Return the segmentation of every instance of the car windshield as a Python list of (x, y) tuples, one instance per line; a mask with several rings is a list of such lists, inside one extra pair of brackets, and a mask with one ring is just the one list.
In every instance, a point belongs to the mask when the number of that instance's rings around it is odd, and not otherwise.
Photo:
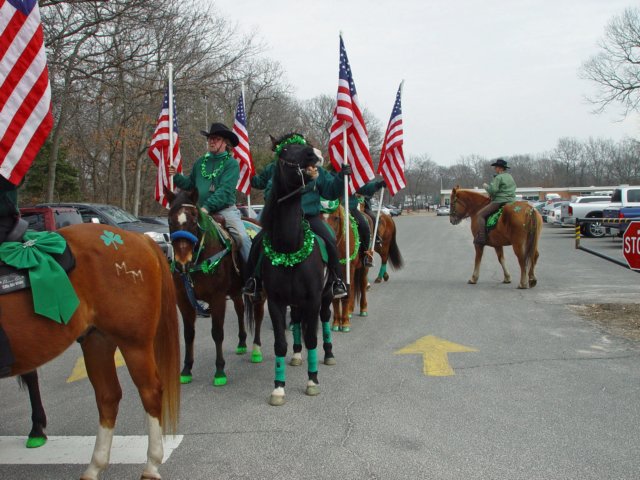
[(113, 219), (116, 223), (121, 224), (139, 222), (141, 221), (138, 218), (131, 214), (117, 207), (113, 206), (107, 206), (102, 208), (102, 212), (106, 215)]

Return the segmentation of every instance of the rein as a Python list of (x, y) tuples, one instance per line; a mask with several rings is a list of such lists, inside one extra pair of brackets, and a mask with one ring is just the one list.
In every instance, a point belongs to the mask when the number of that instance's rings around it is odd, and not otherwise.
[(284, 196), (277, 199), (277, 202), (280, 203), (287, 199), (292, 197), (299, 193), (305, 188), (306, 184), (304, 177), (304, 173), (300, 167), (297, 163), (288, 162), (279, 157), (279, 162), (280, 168), (282, 171), (283, 165), (287, 167), (297, 169), (297, 174), (301, 177), (302, 185), (298, 187)]

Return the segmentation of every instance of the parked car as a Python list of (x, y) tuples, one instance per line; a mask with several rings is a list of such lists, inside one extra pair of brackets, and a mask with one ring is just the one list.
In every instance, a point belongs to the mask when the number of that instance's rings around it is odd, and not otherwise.
[(237, 205), (237, 207), (240, 211), (242, 216), (253, 219), (257, 219), (262, 211), (264, 206), (265, 205), (259, 204), (254, 205), (249, 206), (245, 205)]
[[(389, 208), (383, 205), (381, 208), (381, 213), (388, 214), (386, 215), (391, 215), (391, 212)], [(374, 213), (377, 213), (378, 209), (378, 205), (377, 202), (371, 202), (371, 208)]]
[(152, 223), (144, 222), (132, 214), (116, 206), (103, 204), (87, 203), (63, 202), (65, 203), (45, 204), (36, 205), (36, 207), (71, 207), (76, 208), (82, 217), (84, 223), (96, 223), (105, 224), (131, 231), (145, 234), (152, 238), (160, 247), (169, 259), (173, 259), (173, 250), (170, 239), (168, 226)]
[(386, 205), (385, 207), (390, 210), (389, 211), (391, 216), (396, 216), (401, 215), (402, 211), (402, 207), (397, 207), (393, 205)]
[(144, 222), (149, 223), (161, 225), (163, 225), (167, 227), (169, 226), (168, 221), (168, 217), (166, 216), (138, 216), (139, 219)]
[[(603, 217), (614, 219), (640, 219), (640, 186), (624, 186), (615, 189), (612, 195), (610, 204), (603, 209)], [(625, 231), (629, 223), (607, 223), (608, 228), (617, 229), (621, 235)]]
[(448, 216), (450, 213), (450, 207), (445, 205), (441, 206), (439, 206), (436, 210), (436, 215), (439, 216)]
[(83, 223), (83, 219), (78, 210), (72, 207), (47, 207), (42, 206), (38, 207), (23, 207), (19, 209), (21, 218), (27, 221), (29, 230), (42, 231), (53, 231), (66, 226)]
[(562, 208), (569, 203), (568, 201), (566, 202), (555, 202), (556, 207), (548, 210), (547, 215), (547, 223), (554, 225), (562, 226), (561, 217)]
[[(579, 196), (575, 198), (568, 204), (562, 207), (561, 218), (562, 225), (568, 225), (575, 226), (576, 220), (588, 218), (603, 218), (603, 209), (609, 205), (611, 199), (611, 195), (589, 195), (585, 196)], [(581, 234), (588, 237), (601, 237), (605, 235), (605, 231), (600, 222), (586, 222), (581, 225)]]
[(542, 208), (542, 213), (541, 211), (542, 218), (544, 222), (547, 222), (547, 218), (550, 212), (559, 206), (563, 203), (563, 201), (555, 200), (551, 202), (547, 202)]

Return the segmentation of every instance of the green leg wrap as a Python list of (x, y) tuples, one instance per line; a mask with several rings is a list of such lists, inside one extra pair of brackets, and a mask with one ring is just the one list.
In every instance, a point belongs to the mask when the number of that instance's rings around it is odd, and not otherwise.
[(324, 343), (332, 343), (332, 339), (331, 328), (329, 322), (322, 322), (322, 326), (323, 340)]
[(383, 278), (386, 272), (387, 266), (387, 264), (385, 263), (381, 265), (378, 275), (378, 278)]
[(313, 373), (318, 372), (317, 348), (315, 348), (311, 350), (308, 350), (308, 372)]
[(285, 357), (281, 357), (277, 356), (275, 364), (275, 380), (278, 381), (285, 382), (286, 376), (286, 364)]
[(301, 345), (301, 324), (299, 323), (294, 323), (296, 324), (292, 324), (292, 326), (293, 340), (295, 345)]

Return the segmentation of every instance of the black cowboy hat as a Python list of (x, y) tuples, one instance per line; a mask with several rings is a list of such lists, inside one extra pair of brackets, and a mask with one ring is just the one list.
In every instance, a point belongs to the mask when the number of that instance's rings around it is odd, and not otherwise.
[(497, 159), (493, 164), (492, 162), (491, 166), (496, 167), (501, 167), (505, 169), (508, 169), (507, 163), (504, 159), (500, 158), (501, 159)]
[(218, 136), (226, 139), (230, 141), (233, 147), (235, 147), (239, 144), (239, 140), (236, 134), (232, 131), (225, 125), (221, 123), (212, 123), (209, 132), (205, 131), (200, 131), (201, 134), (207, 137)]

